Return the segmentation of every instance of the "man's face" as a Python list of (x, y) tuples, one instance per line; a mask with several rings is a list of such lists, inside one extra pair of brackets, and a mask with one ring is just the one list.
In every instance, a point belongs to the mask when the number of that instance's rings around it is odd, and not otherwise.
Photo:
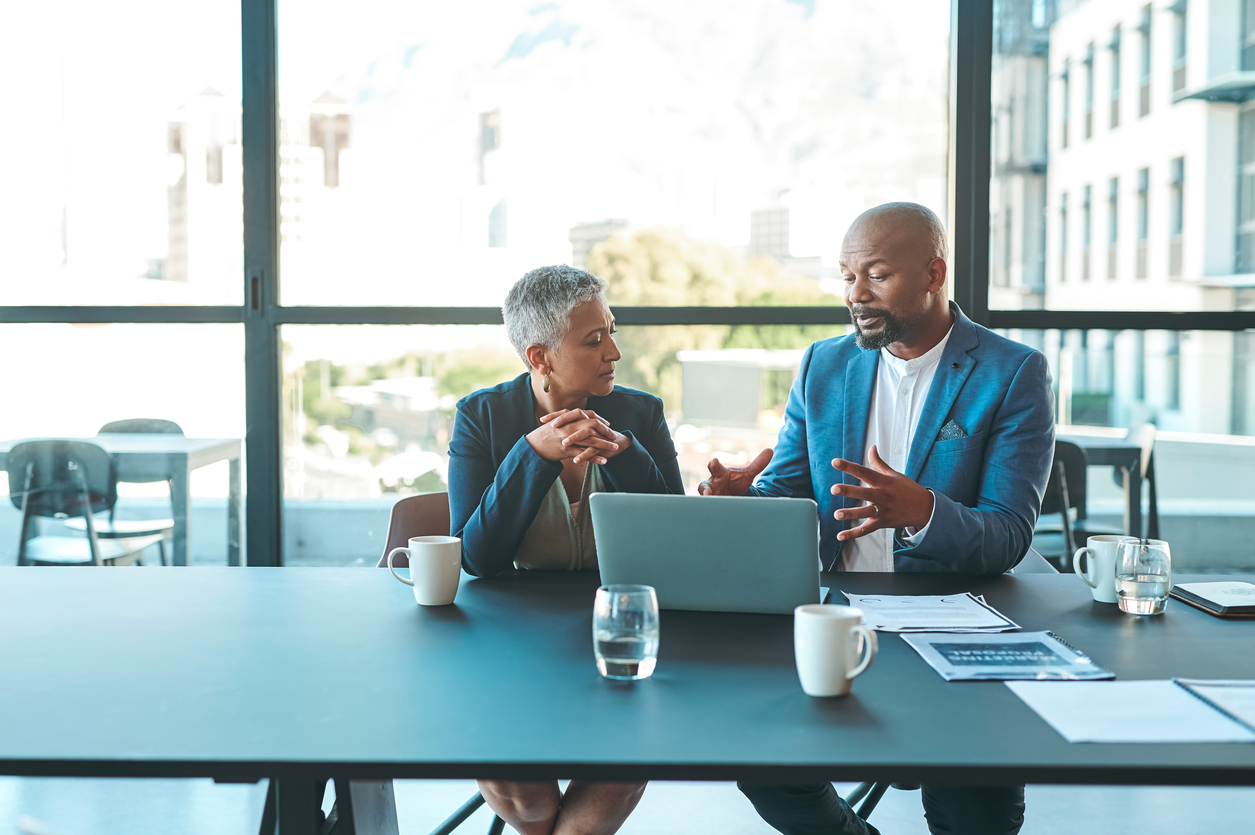
[(856, 330), (856, 341), (860, 348), (876, 350), (895, 343), (909, 343), (922, 330), (929, 300), (929, 268), (933, 260), (927, 241), (921, 241), (919, 235), (881, 219), (871, 219), (859, 223), (848, 232), (843, 244), (840, 266), (844, 281), (845, 298)]

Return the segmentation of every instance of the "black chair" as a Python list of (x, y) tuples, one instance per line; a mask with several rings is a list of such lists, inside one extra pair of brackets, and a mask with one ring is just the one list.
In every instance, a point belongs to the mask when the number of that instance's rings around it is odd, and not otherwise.
[[(16, 444), (9, 452), (7, 466), (11, 501), (22, 513), (17, 565), (106, 565), (143, 564), (142, 550), (160, 540), (160, 534), (103, 540), (97, 536), (93, 515), (112, 509), (116, 501), (116, 479), (112, 459), (100, 446), (86, 442), (46, 440)], [(41, 535), (36, 533), (40, 518), (83, 519), (85, 538)]]
[[(1071, 559), (1077, 548), (1077, 530), (1089, 530), (1084, 526), (1087, 520), (1086, 501), (1087, 458), (1083, 448), (1069, 441), (1056, 439), (1050, 474), (1044, 495), (1038, 523), (1034, 530), (1033, 547), (1061, 571), (1070, 569)], [(1052, 520), (1043, 522), (1040, 517), (1057, 515), (1060, 519), (1056, 526)]]
[[(117, 539), (159, 535), (157, 542), (161, 564), (168, 565), (166, 543), (172, 540), (174, 524), (173, 518), (166, 518), (146, 520), (119, 520), (115, 518), (116, 505), (110, 511), (108, 521), (94, 520), (96, 536), (103, 539)], [(115, 421), (105, 424), (97, 434), (134, 433), (184, 435), (183, 431), (177, 423), (162, 419), (136, 418)], [(169, 491), (173, 488), (168, 476), (143, 477), (133, 476), (127, 479), (128, 483), (150, 483), (158, 481), (166, 481)], [(86, 530), (84, 518), (67, 521), (67, 526), (77, 530)]]

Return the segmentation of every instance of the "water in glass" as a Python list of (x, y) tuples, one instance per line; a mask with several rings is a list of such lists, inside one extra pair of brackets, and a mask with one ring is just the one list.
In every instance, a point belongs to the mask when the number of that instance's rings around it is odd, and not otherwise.
[(619, 680), (638, 680), (647, 678), (654, 672), (659, 642), (659, 620), (656, 596), (653, 587), (634, 585), (612, 585), (599, 588), (595, 602), (593, 624), (594, 653), (597, 667), (603, 677)]
[(1126, 613), (1137, 615), (1158, 615), (1164, 612), (1168, 593), (1172, 586), (1170, 552), (1167, 542), (1145, 539), (1126, 539), (1117, 545), (1116, 580), (1119, 608)]

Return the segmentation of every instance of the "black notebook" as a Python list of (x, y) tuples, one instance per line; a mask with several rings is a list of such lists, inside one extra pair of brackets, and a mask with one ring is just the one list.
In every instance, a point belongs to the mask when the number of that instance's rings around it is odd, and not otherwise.
[(1222, 582), (1189, 583), (1175, 586), (1170, 593), (1172, 597), (1222, 617), (1239, 616), (1255, 616), (1255, 585), (1243, 582), (1226, 581)]

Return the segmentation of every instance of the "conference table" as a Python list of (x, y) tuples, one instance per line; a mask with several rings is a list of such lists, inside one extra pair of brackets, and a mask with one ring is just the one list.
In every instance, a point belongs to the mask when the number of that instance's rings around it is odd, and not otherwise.
[[(1123, 516), (1124, 532), (1141, 537), (1143, 528), (1142, 519), (1142, 494), (1143, 480), (1141, 468), (1142, 447), (1128, 440), (1123, 432), (1117, 435), (1102, 428), (1086, 427), (1086, 431), (1078, 431), (1077, 427), (1060, 427), (1057, 432), (1057, 438), (1077, 444), (1085, 451), (1087, 464), (1097, 466), (1113, 466), (1122, 476), (1125, 505)], [(1153, 511), (1149, 523), (1149, 538), (1159, 538), (1159, 533), (1157, 512)], [(1150, 460), (1149, 478), (1153, 479), (1153, 451)]]
[[(385, 571), (350, 568), (189, 568), (173, 572), (92, 568), (56, 571), (0, 567), (0, 665), (7, 683), (0, 690), (0, 774), (94, 777), (211, 777), (221, 781), (271, 780), (264, 833), (312, 835), (317, 825), (317, 800), (328, 777), (354, 790), (336, 795), (356, 833), (396, 833), (391, 778), (420, 778), (911, 781), (956, 784), (1066, 783), (1070, 784), (1255, 785), (1255, 744), (1069, 744), (1000, 682), (946, 683), (896, 635), (881, 634), (879, 656), (846, 698), (820, 699), (803, 695), (794, 670), (791, 616), (663, 611), (658, 671), (643, 683), (617, 683), (599, 678), (591, 655), (591, 616), (597, 573), (517, 572), (486, 580), (464, 577), (454, 606), (423, 608)], [(1223, 621), (1172, 600), (1164, 616), (1138, 619), (1094, 601), (1074, 576), (1032, 574), (979, 578), (945, 575), (842, 574), (824, 576), (823, 584), (854, 593), (979, 593), (1027, 630), (1050, 629), (1123, 679), (1255, 678), (1255, 621)]]
[(189, 565), (192, 518), (191, 475), (193, 470), (224, 460), (229, 461), (229, 477), (227, 523), (228, 565), (240, 565), (241, 473), (241, 441), (237, 439), (192, 438), (177, 434), (155, 433), (103, 433), (95, 436), (78, 438), (25, 438), (0, 442), (0, 471), (6, 470), (8, 452), (15, 444), (33, 440), (67, 440), (98, 444), (112, 457), (119, 482), (169, 480), (174, 524), (172, 532), (171, 561), (174, 566)]

